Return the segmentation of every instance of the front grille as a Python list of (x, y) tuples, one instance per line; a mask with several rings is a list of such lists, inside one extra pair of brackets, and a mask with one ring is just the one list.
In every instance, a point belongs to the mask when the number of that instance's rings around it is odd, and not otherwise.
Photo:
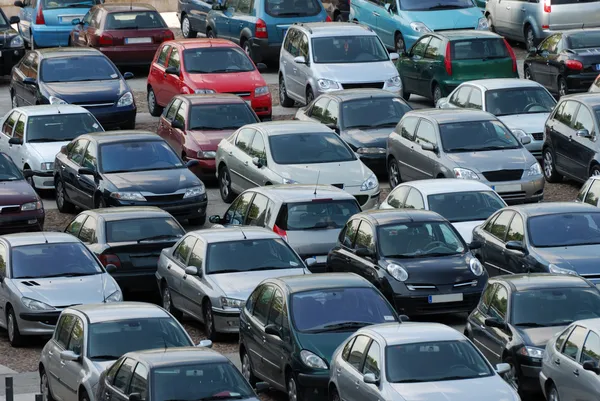
[(394, 299), (397, 312), (411, 315), (434, 314), (440, 313), (464, 311), (469, 312), (476, 308), (480, 298), (480, 293), (463, 294), (463, 301), (458, 302), (436, 303), (429, 303), (426, 296), (406, 298), (400, 297)]
[(0, 213), (4, 214), (20, 212), (21, 206), (17, 205), (10, 205), (8, 206), (4, 206), (0, 208)]
[(526, 197), (526, 192), (524, 191), (520, 191), (518, 192), (513, 192), (499, 193), (499, 194), (503, 200), (508, 201), (513, 201), (524, 200)]
[(518, 170), (501, 170), (484, 172), (482, 173), (487, 180), (491, 182), (511, 181), (520, 180), (523, 174), (523, 170), (522, 169)]
[(343, 89), (355, 89), (366, 88), (383, 89), (384, 85), (384, 82), (370, 82), (368, 83), (343, 83), (342, 85)]
[(362, 206), (368, 202), (369, 196), (367, 195), (355, 195), (355, 197), (358, 202), (360, 206)]
[(331, 184), (331, 185), (340, 189), (343, 189), (344, 188), (344, 184)]
[(170, 202), (180, 200), (182, 200), (184, 195), (183, 193), (178, 193), (180, 194), (159, 195), (153, 196), (145, 196), (146, 200), (149, 202)]
[(85, 108), (92, 107), (109, 107), (114, 105), (114, 102), (108, 102), (98, 103), (97, 101), (95, 102), (91, 101), (93, 102), (77, 102), (73, 103), (73, 104), (81, 106)]
[(542, 140), (544, 139), (544, 135), (543, 132), (539, 132), (537, 133), (533, 133), (531, 134), (534, 140)]
[(228, 93), (236, 95), (240, 97), (248, 97), (252, 94), (249, 92), (228, 92)]

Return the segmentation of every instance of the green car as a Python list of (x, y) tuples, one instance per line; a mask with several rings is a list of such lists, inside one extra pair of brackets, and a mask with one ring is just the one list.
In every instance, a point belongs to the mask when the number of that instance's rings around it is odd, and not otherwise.
[(483, 10), (484, 10), (486, 6), (487, 0), (474, 0), (474, 1), (476, 5), (477, 6)]
[(417, 94), (433, 100), (435, 105), (440, 98), (447, 96), (460, 84), (466, 81), (491, 78), (518, 78), (517, 64), (516, 57), (512, 49), (505, 39), (495, 33), (475, 30), (458, 30), (429, 33), (424, 35), (412, 46), (408, 52), (401, 54), (396, 64), (403, 86), (403, 96), (407, 101), (411, 94)]

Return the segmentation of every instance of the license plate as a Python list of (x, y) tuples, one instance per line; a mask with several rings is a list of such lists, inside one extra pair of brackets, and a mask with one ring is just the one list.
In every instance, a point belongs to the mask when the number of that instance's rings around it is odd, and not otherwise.
[(600, 71), (600, 64), (596, 64), (595, 67), (596, 70), (599, 71)]
[(506, 185), (501, 185), (491, 186), (492, 189), (499, 193), (514, 192), (518, 192), (522, 189), (520, 184), (508, 184)]
[(428, 302), (431, 304), (432, 303), (442, 303), (455, 302), (459, 302), (463, 301), (463, 295), (462, 293), (459, 293), (455, 294), (432, 295), (431, 294), (428, 298)]
[(323, 255), (325, 256), (315, 256), (316, 262), (319, 264), (325, 264), (327, 261), (327, 256)]
[(246, 103), (250, 106), (251, 106), (251, 100), (245, 100)]
[(125, 43), (128, 44), (137, 44), (148, 43), (152, 43), (152, 38), (148, 37), (142, 37), (140, 38), (125, 38)]

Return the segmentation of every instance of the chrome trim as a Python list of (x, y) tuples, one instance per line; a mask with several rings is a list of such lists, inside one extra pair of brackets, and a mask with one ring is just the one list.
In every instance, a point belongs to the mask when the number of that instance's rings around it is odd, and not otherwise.
[(85, 108), (90, 107), (103, 107), (112, 106), (115, 104), (113, 103), (109, 103), (91, 104), (80, 104), (74, 103), (74, 104)]
[(472, 286), (476, 286), (478, 282), (478, 280), (474, 279), (476, 280), (469, 281), (471, 282), (467, 282), (455, 284), (454, 283), (453, 287), (459, 287)]
[(425, 289), (434, 289), (438, 288), (436, 286), (428, 285), (408, 285), (407, 283), (406, 287), (410, 290)]

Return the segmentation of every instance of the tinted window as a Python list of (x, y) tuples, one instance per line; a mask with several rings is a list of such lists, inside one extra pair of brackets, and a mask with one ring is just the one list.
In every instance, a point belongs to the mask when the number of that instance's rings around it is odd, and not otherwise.
[(535, 216), (528, 219), (528, 224), (529, 238), (533, 246), (540, 247), (555, 247), (600, 244), (600, 213), (564, 213), (560, 214), (552, 214), (541, 216)]
[[(187, 72), (197, 74), (206, 74), (217, 73), (221, 74), (254, 71), (255, 66), (248, 56), (242, 49), (235, 47), (198, 47), (200, 48), (187, 49), (183, 52), (184, 64)], [(169, 63), (171, 66), (172, 53)]]
[(88, 133), (93, 132), (104, 131), (92, 115), (88, 113), (79, 113), (77, 114), (60, 114), (40, 116), (31, 116), (27, 122), (27, 142), (42, 142), (65, 141), (70, 141), (79, 136)]
[(182, 168), (183, 164), (179, 158), (165, 141), (148, 140), (148, 141), (125, 142), (119, 143), (109, 143), (101, 146), (100, 151), (101, 168), (104, 173), (124, 172), (128, 172), (150, 170), (162, 170)]
[(356, 370), (360, 371), (361, 369), (367, 348), (371, 339), (365, 336), (360, 335), (356, 337), (353, 345), (348, 359), (348, 363), (353, 366)]
[(126, 393), (127, 388), (129, 384), (136, 362), (135, 359), (127, 358), (120, 367), (116, 375), (113, 383), (114, 387), (123, 393)]
[(461, 107), (467, 107), (469, 96), (471, 92), (472, 88), (471, 86), (464, 86), (458, 90), (452, 98), (451, 101), (454, 105)]
[(585, 197), (585, 203), (587, 203), (594, 206), (597, 206), (599, 197), (600, 197), (600, 180), (593, 180), (590, 188), (589, 191)]
[(582, 347), (588, 330), (580, 326), (576, 326), (568, 338), (566, 342), (563, 350), (563, 354), (568, 357), (574, 360), (577, 360), (577, 356)]
[(258, 298), (256, 303), (254, 307), (253, 314), (256, 319), (263, 324), (266, 323), (269, 312), (269, 308), (275, 291), (274, 287), (270, 286), (266, 286)]
[(170, 121), (173, 120), (176, 114), (178, 109), (182, 102), (180, 99), (174, 99), (171, 103), (167, 108), (166, 119)]
[(0, 277), (4, 278), (5, 276), (6, 278), (6, 270), (7, 254), (7, 250), (5, 245), (1, 244), (0, 245)]
[(372, 127), (395, 127), (405, 113), (413, 109), (401, 98), (391, 97), (375, 97), (349, 101), (342, 103), (341, 112), (342, 125), (346, 129), (365, 126)]
[(452, 123), (443, 124), (439, 125), (440, 136), (443, 147), (446, 152), (459, 152), (490, 151), (508, 149), (517, 149), (522, 147), (511, 132), (500, 121), (492, 120), (487, 121), (476, 121)]
[(416, 143), (420, 145), (428, 143), (433, 145), (437, 145), (437, 140), (435, 134), (435, 129), (432, 123), (426, 120), (422, 119), (418, 127), (416, 134)]
[(375, 375), (376, 378), (380, 378), (381, 368), (380, 346), (376, 341), (372, 341), (371, 345), (365, 359), (363, 370), (363, 374), (371, 373)]
[(507, 232), (510, 221), (514, 214), (512, 211), (506, 211), (502, 212), (494, 222), (490, 231), (490, 233), (499, 239), (504, 240)]
[(256, 194), (248, 210), (246, 224), (252, 226), (261, 226), (261, 227), (265, 225), (265, 218), (269, 201), (269, 199), (263, 195), (259, 194)]
[(232, 225), (242, 225), (245, 223), (247, 211), (253, 196), (254, 196), (254, 192), (245, 192), (236, 199), (232, 205), (228, 210), (225, 215), (225, 223)]
[(265, 145), (262, 134), (257, 132), (254, 137), (253, 141), (248, 153), (251, 157), (255, 157), (264, 162), (266, 161), (266, 154)]
[(144, 218), (109, 221), (106, 224), (106, 236), (107, 242), (122, 242), (137, 241), (144, 242), (161, 241), (170, 240), (175, 241), (185, 233), (184, 231), (174, 218), (170, 217), (154, 217), (150, 218)]
[(488, 313), (489, 316), (497, 318), (503, 320), (506, 318), (508, 303), (508, 294), (505, 286), (499, 285), (490, 304), (490, 307)]
[(95, 145), (91, 145), (87, 147), (82, 163), (82, 167), (90, 169), (94, 171), (98, 170), (97, 169), (97, 149)]
[(342, 354), (342, 358), (347, 361), (350, 355), (350, 352), (356, 337), (355, 337), (348, 341), (344, 347)]
[(428, 45), (424, 55), (425, 58), (434, 59), (439, 59), (443, 54), (442, 45), (442, 41), (436, 37), (432, 37), (432, 38)]
[(195, 245), (188, 261), (187, 265), (196, 267), (200, 273), (202, 271), (203, 263), (205, 252), (205, 246), (204, 241), (198, 240)]
[(415, 140), (414, 139), (415, 131), (419, 121), (419, 119), (414, 117), (409, 117), (411, 118), (406, 118), (402, 120), (401, 125), (401, 136), (411, 141)]
[[(567, 46), (570, 49), (585, 49), (596, 48), (600, 47), (600, 33), (592, 30), (588, 32), (574, 33), (569, 34), (566, 38)], [(582, 2), (578, 0), (573, 0), (573, 3), (578, 4)], [(552, 3), (557, 4), (556, 0)], [(559, 4), (562, 0), (558, 0)]]
[(280, 0), (266, 0), (264, 4), (266, 13), (274, 17), (294, 18), (317, 15), (322, 10), (320, 3), (315, 0), (303, 0), (295, 2), (287, 2)]
[(360, 212), (360, 208), (354, 200), (326, 200), (315, 199), (315, 202), (303, 202), (287, 204), (282, 212), (283, 214), (278, 222), (278, 227), (286, 231), (309, 230), (317, 230), (338, 228), (342, 228), (351, 216)]
[[(586, 194), (592, 185), (592, 183), (596, 181), (592, 178), (589, 178), (584, 184), (581, 188), (577, 195), (576, 200), (580, 202), (583, 202)], [(596, 206), (595, 204), (592, 205)]]
[(68, 314), (63, 314), (61, 317), (59, 322), (56, 328), (55, 335), (55, 339), (60, 347), (66, 348), (67, 347), (71, 331), (76, 319), (75, 316)]
[(471, 92), (467, 106), (469, 108), (478, 109), (482, 109), (482, 95), (481, 91), (477, 88), (473, 88)]
[(251, 129), (244, 129), (240, 130), (236, 138), (236, 142), (235, 143), (238, 148), (239, 148), (243, 151), (247, 152), (251, 144), (251, 142), (255, 133), (255, 130)]
[(104, 28), (107, 30), (142, 29), (151, 29), (166, 28), (166, 25), (158, 12), (154, 11), (131, 11), (127, 12), (123, 12), (109, 13), (106, 18)]
[(524, 232), (523, 221), (520, 215), (515, 213), (514, 217), (510, 224), (506, 237), (506, 241), (523, 241), (524, 237)]
[(12, 278), (39, 278), (46, 277), (50, 274), (55, 275), (91, 275), (103, 273), (97, 261), (85, 245), (79, 242), (64, 243), (27, 245), (23, 246), (13, 247), (11, 253), (11, 258)]
[(81, 164), (83, 160), (83, 156), (89, 142), (90, 141), (82, 139), (75, 141), (68, 154), (68, 159), (72, 161), (77, 164)]
[(127, 394), (138, 393), (140, 394), (142, 400), (145, 400), (147, 397), (147, 381), (148, 371), (146, 367), (142, 363), (138, 363), (133, 374), (129, 388)]
[(12, 132), (20, 113), (13, 111), (8, 117), (5, 121), (2, 127), (2, 132), (6, 135), (10, 137), (12, 136)]
[(23, 139), (26, 117), (23, 113), (19, 118), (16, 124), (15, 128), (13, 132), (13, 136), (16, 138)]
[(269, 142), (271, 150), (271, 156), (277, 164), (306, 164), (329, 163), (351, 161), (356, 160), (354, 154), (337, 134), (330, 132), (324, 132), (322, 133), (299, 133), (275, 135), (269, 137)]
[(519, 87), (515, 88), (510, 88), (486, 91), (485, 95), (486, 99), (486, 110), (491, 113), (497, 116), (520, 114), (529, 114), (548, 113), (552, 111), (556, 104), (556, 100), (544, 88), (536, 87)]
[(188, 107), (186, 103), (182, 102), (174, 118), (174, 121), (177, 121), (180, 125), (181, 127), (185, 127), (186, 120), (188, 113)]
[(404, 204), (403, 208), (416, 209), (424, 209), (424, 204), (422, 196), (419, 191), (414, 188), (412, 188), (409, 193), (404, 203)]
[[(41, 4), (44, 10), (45, 9), (73, 8), (82, 7), (82, 4), (80, 0), (41, 0)], [(101, 4), (100, 0), (87, 0), (84, 4), (84, 6), (90, 7), (96, 4)]]
[(74, 319), (74, 324), (71, 333), (67, 349), (73, 352), (78, 355), (82, 355), (83, 345), (84, 330), (83, 323), (80, 318), (76, 317)]
[(358, 228), (360, 224), (360, 220), (356, 219), (348, 223), (345, 229), (342, 233), (343, 233), (343, 245), (347, 247), (352, 248), (354, 243), (354, 240), (358, 231)]
[(283, 323), (284, 305), (284, 301), (283, 296), (280, 290), (276, 290), (272, 301), (268, 319), (268, 324), (274, 324), (279, 327), (282, 327)]
[(315, 63), (332, 64), (361, 63), (380, 62), (389, 60), (389, 55), (379, 39), (376, 35), (345, 36), (335, 36), (317, 37), (312, 39), (312, 43), (313, 59)]
[(248, 105), (244, 103), (233, 103), (231, 104), (206, 104), (192, 105), (189, 123), (189, 130), (234, 130), (248, 124), (258, 122), (257, 118)]
[(83, 214), (81, 214), (75, 218), (68, 226), (65, 231), (66, 232), (71, 234), (75, 236), (78, 236), (78, 234), (83, 224), (83, 223), (88, 216), (89, 215)]
[(578, 109), (577, 115), (573, 123), (573, 129), (578, 130), (585, 129), (591, 134), (595, 133), (594, 124), (594, 120), (590, 111), (584, 106), (580, 106), (579, 111)]
[(555, 119), (568, 126), (571, 127), (573, 126), (572, 120), (579, 105), (576, 101), (566, 101), (563, 107), (556, 113)]
[(497, 289), (499, 285), (492, 285), (486, 284), (486, 286), (479, 303), (478, 308), (482, 313), (487, 314), (488, 310), (489, 307), (493, 298), (494, 293)]
[(97, 222), (96, 218), (90, 216), (85, 222), (80, 231), (79, 236), (82, 242), (89, 243), (93, 243), (97, 242), (96, 235), (96, 226)]
[(486, 220), (492, 213), (506, 206), (504, 202), (494, 191), (473, 191), (471, 192), (458, 192), (442, 194), (429, 195), (428, 198), (429, 209), (441, 215), (451, 222)]
[(179, 244), (173, 253), (175, 260), (185, 265), (196, 241), (197, 241), (196, 237), (192, 236), (188, 236)]
[(370, 224), (365, 221), (363, 221), (360, 225), (359, 229), (357, 233), (354, 247), (357, 249), (365, 249), (372, 253), (376, 252), (375, 251), (375, 240), (374, 236), (375, 234), (373, 229)]
[(157, 60), (157, 63), (162, 66), (165, 66), (165, 64), (169, 50), (170, 50), (171, 46), (165, 45), (161, 50), (161, 51)]
[(560, 40), (562, 36), (561, 34), (554, 34), (545, 39), (539, 46), (539, 50), (546, 51), (551, 54), (555, 54), (557, 49), (557, 45)]
[[(457, 233), (453, 230), (449, 224), (443, 221), (427, 222), (417, 222), (398, 223), (380, 226), (377, 228), (378, 236), (378, 243), (381, 254), (385, 257), (403, 257), (416, 258), (427, 257), (431, 254), (435, 254), (436, 256), (462, 254), (465, 250), (465, 246)], [(437, 246), (431, 246), (431, 242), (435, 242)]]
[(327, 106), (330, 101), (330, 97), (322, 97), (318, 99), (317, 99), (311, 109), (310, 116), (320, 121), (322, 121), (325, 115)]
[(591, 361), (597, 364), (600, 362), (600, 337), (594, 332), (590, 331), (585, 342), (582, 350), (581, 359), (582, 364), (588, 361)]
[(339, 115), (339, 105), (338, 101), (335, 100), (331, 100), (327, 107), (324, 123), (327, 124), (333, 124), (337, 126), (338, 125)]
[(566, 340), (566, 339), (572, 330), (572, 327), (568, 327), (562, 334), (560, 334), (555, 343), (555, 349), (560, 352), (561, 352), (563, 346)]
[(111, 80), (120, 79), (120, 74), (105, 56), (78, 56), (70, 55), (67, 57), (48, 58), (41, 61), (41, 81), (46, 82), (67, 82), (90, 81)]
[(451, 59), (454, 60), (484, 59), (503, 58), (509, 58), (510, 56), (504, 40), (501, 38), (492, 38), (488, 39), (471, 39), (455, 41), (450, 41)]
[(245, 14), (249, 14), (251, 10), (251, 5), (252, 1), (250, 0), (239, 0), (238, 7), (236, 11), (238, 13)]

